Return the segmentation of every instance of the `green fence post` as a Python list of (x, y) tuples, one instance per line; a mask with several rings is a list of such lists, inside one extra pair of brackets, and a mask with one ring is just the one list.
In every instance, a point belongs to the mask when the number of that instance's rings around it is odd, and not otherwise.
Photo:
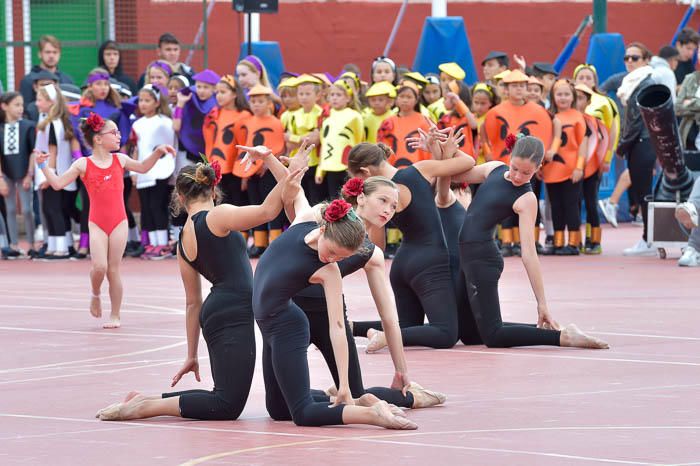
[(607, 32), (607, 0), (593, 0), (593, 19), (594, 21), (593, 32), (597, 34)]

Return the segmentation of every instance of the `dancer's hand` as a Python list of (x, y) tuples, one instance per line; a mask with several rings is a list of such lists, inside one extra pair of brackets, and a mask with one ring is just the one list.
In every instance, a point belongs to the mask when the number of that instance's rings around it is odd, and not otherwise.
[(297, 169), (308, 168), (309, 157), (310, 153), (315, 149), (315, 145), (311, 143), (306, 137), (302, 142), (296, 154), (289, 161), (288, 167), (290, 171), (296, 171)]
[(173, 378), (171, 383), (171, 387), (173, 387), (179, 382), (182, 377), (189, 372), (193, 372), (197, 381), (201, 382), (199, 371), (199, 364), (197, 358), (188, 358), (184, 363), (180, 370), (176, 374)]
[(446, 139), (438, 143), (441, 148), (442, 152), (442, 159), (449, 159), (453, 157), (459, 149), (460, 145), (464, 138), (461, 127), (456, 132), (454, 127), (451, 127)]
[(243, 161), (246, 165), (245, 167), (247, 171), (255, 160), (261, 160), (270, 155), (274, 155), (272, 151), (267, 147), (262, 145), (256, 146), (250, 146), (236, 145), (236, 148), (240, 151), (246, 152)]
[(353, 399), (350, 391), (348, 387), (342, 387), (339, 389), (334, 402), (331, 406), (333, 407), (337, 406), (341, 404), (348, 405), (354, 405), (355, 403)]
[(538, 328), (555, 330), (559, 330), (560, 326), (557, 321), (555, 321), (549, 312), (546, 306), (538, 305), (538, 321), (537, 326)]
[(392, 383), (390, 388), (397, 390), (401, 390), (402, 394), (405, 396), (407, 395), (407, 391), (411, 382), (409, 377), (407, 373), (402, 373), (397, 371), (394, 375)]
[(308, 166), (303, 168), (299, 168), (288, 174), (284, 180), (283, 183), (281, 195), (282, 199), (295, 199), (298, 194), (302, 189), (301, 185), (301, 181), (304, 175), (308, 169)]
[(174, 157), (176, 157), (176, 151), (173, 146), (165, 144), (164, 144), (157, 146), (156, 151), (160, 152), (160, 157), (164, 156), (165, 154), (169, 154), (173, 156)]
[(574, 184), (579, 182), (583, 179), (584, 171), (581, 169), (575, 169), (572, 174), (572, 175), (571, 179)]
[(49, 156), (49, 154), (36, 149), (32, 152), (34, 153), (35, 163), (38, 165), (48, 160)]

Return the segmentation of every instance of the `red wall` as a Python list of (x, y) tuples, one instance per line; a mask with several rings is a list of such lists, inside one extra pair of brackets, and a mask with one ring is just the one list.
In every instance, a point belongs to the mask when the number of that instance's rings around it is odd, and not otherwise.
[[(357, 63), (367, 74), (371, 60), (382, 52), (399, 8), (399, 3), (281, 3), (279, 14), (261, 16), (262, 40), (279, 41), (287, 70), (299, 72), (329, 71), (336, 74), (346, 62)], [(591, 3), (449, 3), (448, 15), (464, 17), (474, 56), (477, 63), (490, 50), (496, 49), (525, 55), (528, 61), (554, 61), (559, 52), (585, 16), (591, 13)], [(670, 40), (687, 7), (673, 3), (608, 3), (608, 31), (622, 33), (626, 41), (640, 40), (654, 51)], [(202, 15), (201, 3), (183, 3), (168, 7), (165, 13), (162, 3), (153, 4), (146, 0), (136, 0), (138, 7), (138, 42), (155, 42), (159, 34), (169, 28), (163, 21), (165, 16), (169, 25), (178, 25), (175, 31), (183, 42), (191, 42)], [(230, 1), (216, 4), (209, 22), (209, 67), (220, 73), (233, 72), (243, 33), (242, 18), (232, 10)], [(412, 65), (425, 17), (430, 14), (430, 4), (409, 5), (390, 55), (399, 64)], [(568, 69), (583, 61), (588, 43), (587, 32)], [(153, 57), (153, 52), (139, 52), (138, 66), (141, 70)], [(198, 53), (193, 63), (196, 68), (202, 69), (202, 56)], [(690, 26), (700, 27), (700, 18), (696, 15)]]

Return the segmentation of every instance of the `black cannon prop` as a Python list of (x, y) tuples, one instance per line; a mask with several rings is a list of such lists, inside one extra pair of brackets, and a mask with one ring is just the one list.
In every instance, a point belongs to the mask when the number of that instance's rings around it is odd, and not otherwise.
[(653, 200), (661, 202), (681, 202), (687, 200), (693, 185), (694, 179), (699, 174), (690, 170), (686, 161), (687, 157), (696, 157), (698, 153), (683, 153), (677, 122), (670, 90), (665, 85), (655, 84), (647, 87), (640, 92), (637, 98), (642, 118), (648, 130), (651, 144), (655, 150), (657, 158), (663, 170), (658, 182), (654, 189)]

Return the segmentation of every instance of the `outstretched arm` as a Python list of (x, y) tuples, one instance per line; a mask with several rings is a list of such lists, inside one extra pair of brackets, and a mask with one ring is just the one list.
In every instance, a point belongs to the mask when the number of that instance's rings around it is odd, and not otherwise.
[(176, 151), (172, 146), (163, 144), (158, 146), (147, 158), (142, 161), (135, 160), (123, 154), (118, 154), (121, 163), (125, 170), (128, 170), (133, 172), (142, 174), (148, 172), (156, 163), (160, 158), (166, 154), (169, 154), (174, 157), (176, 156)]
[(198, 355), (198, 350), (200, 330), (199, 318), (202, 306), (201, 281), (199, 274), (187, 263), (178, 250), (178, 263), (183, 284), (185, 289), (186, 297), (186, 323), (187, 345), (187, 357), (183, 365), (173, 378), (171, 383), (171, 387), (176, 385), (182, 377), (189, 372), (193, 372), (197, 381), (201, 381), (199, 372)]
[(59, 191), (69, 184), (76, 180), (79, 176), (85, 172), (86, 164), (86, 158), (81, 158), (73, 162), (70, 168), (65, 172), (59, 176), (55, 174), (55, 169), (49, 167), (48, 160), (51, 154), (35, 150), (34, 153), (36, 164), (43, 172), (48, 182), (54, 190)]

